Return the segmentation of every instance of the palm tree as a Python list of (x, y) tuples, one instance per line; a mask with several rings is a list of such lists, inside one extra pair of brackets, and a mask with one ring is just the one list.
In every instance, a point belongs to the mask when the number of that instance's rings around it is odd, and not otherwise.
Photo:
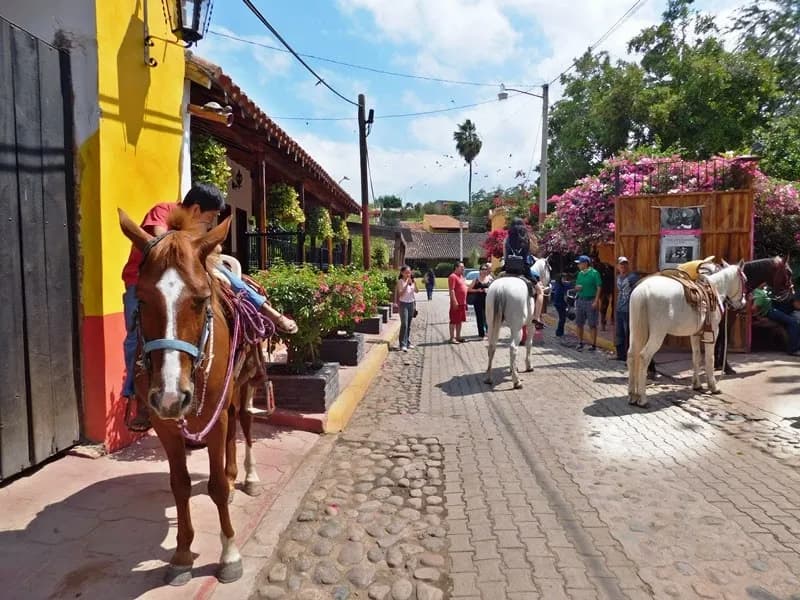
[(458, 125), (458, 129), (453, 133), (453, 137), (456, 143), (456, 150), (468, 165), (469, 171), (468, 198), (468, 207), (471, 206), (472, 166), (472, 162), (476, 158), (480, 151), (483, 143), (477, 133), (475, 125), (470, 119), (466, 119), (462, 124)]

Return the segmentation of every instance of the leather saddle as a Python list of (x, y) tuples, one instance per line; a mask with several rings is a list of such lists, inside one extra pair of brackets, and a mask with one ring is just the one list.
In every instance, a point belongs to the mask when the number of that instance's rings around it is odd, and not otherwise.
[(715, 341), (711, 324), (711, 315), (721, 308), (718, 294), (711, 283), (703, 277), (692, 278), (691, 274), (680, 268), (663, 270), (657, 274), (678, 282), (683, 286), (684, 298), (689, 305), (699, 312), (703, 323), (701, 330), (703, 343), (711, 343)]
[(519, 273), (509, 272), (503, 272), (499, 277), (516, 277), (525, 282), (528, 288), (529, 296), (535, 299), (535, 289), (532, 280)]

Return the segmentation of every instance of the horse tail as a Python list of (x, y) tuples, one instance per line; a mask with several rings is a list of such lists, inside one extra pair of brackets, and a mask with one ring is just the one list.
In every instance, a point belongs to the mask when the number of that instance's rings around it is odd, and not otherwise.
[(498, 331), (505, 319), (506, 302), (505, 293), (501, 286), (496, 285), (490, 288), (487, 297), (487, 304), (486, 308), (487, 324), (491, 331)]

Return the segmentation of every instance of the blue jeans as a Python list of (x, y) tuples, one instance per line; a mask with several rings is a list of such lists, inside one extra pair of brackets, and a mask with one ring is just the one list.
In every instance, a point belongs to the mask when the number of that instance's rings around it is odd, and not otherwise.
[(567, 319), (567, 309), (566, 305), (562, 306), (558, 305), (555, 306), (558, 316), (558, 321), (555, 333), (556, 337), (563, 337), (565, 332), (565, 326)]
[(434, 285), (426, 285), (426, 291), (428, 300), (432, 300)]
[(413, 318), (413, 314), (415, 309), (415, 302), (399, 302), (399, 308), (401, 324), (399, 339), (399, 344), (400, 348), (407, 348), (410, 343), (410, 338), (411, 322)]
[(134, 370), (138, 340), (138, 333), (135, 326), (134, 317), (138, 304), (135, 286), (127, 286), (123, 298), (123, 303), (126, 332), (126, 336), (123, 345), (126, 373), (121, 395), (123, 397), (132, 397), (134, 394)]
[(792, 353), (800, 350), (800, 323), (791, 316), (777, 309), (773, 308), (766, 315), (768, 318), (783, 325), (787, 332), (789, 339), (788, 348), (788, 352)]
[[(123, 344), (126, 373), (121, 395), (123, 397), (134, 396), (134, 370), (138, 340), (138, 332), (135, 326), (134, 317), (138, 304), (135, 286), (128, 286), (123, 296), (123, 304), (126, 330), (127, 334)], [(265, 297), (259, 294), (224, 266), (218, 266), (217, 269), (224, 274), (229, 281), (232, 289), (237, 293), (245, 291), (247, 298), (256, 308), (260, 308), (266, 301)]]
[(629, 345), (630, 325), (630, 316), (628, 311), (616, 311), (615, 316), (615, 342), (617, 353), (617, 357), (622, 359), (626, 358)]

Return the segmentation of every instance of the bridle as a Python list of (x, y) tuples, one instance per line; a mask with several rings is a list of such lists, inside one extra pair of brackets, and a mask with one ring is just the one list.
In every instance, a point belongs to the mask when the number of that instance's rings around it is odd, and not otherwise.
[(781, 259), (781, 267), (780, 272), (782, 277), (780, 281), (773, 281), (773, 289), (782, 289), (783, 291), (779, 296), (775, 296), (775, 299), (780, 302), (787, 300), (791, 294), (791, 271), (788, 265), (788, 261)]
[[(142, 349), (142, 358), (143, 362), (149, 373), (151, 366), (150, 353), (160, 350), (176, 350), (189, 355), (192, 359), (192, 374), (194, 375), (198, 367), (204, 360), (206, 347), (211, 336), (212, 325), (214, 316), (209, 298), (205, 306), (206, 315), (199, 339), (196, 345), (184, 340), (163, 338), (151, 340), (145, 340), (140, 326), (138, 307), (134, 316), (135, 325), (138, 331)], [(164, 233), (151, 239), (142, 250), (143, 257), (139, 268), (145, 263), (152, 249), (166, 238), (175, 233), (175, 229)]]

